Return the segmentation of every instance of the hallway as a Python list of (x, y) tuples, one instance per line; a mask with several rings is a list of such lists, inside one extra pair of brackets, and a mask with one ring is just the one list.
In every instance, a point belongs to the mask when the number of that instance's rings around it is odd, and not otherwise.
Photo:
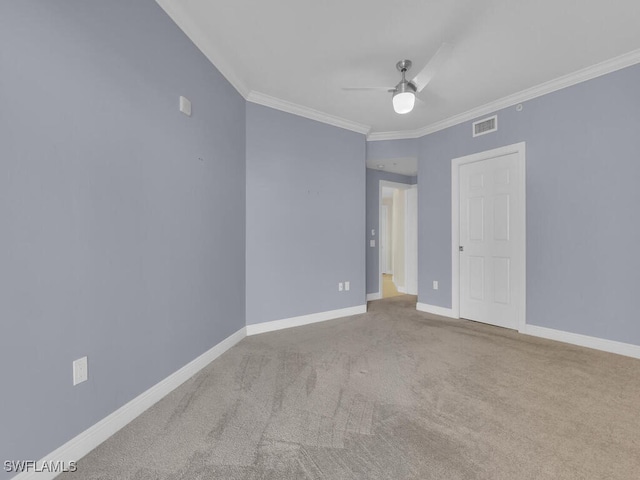
[(393, 276), (390, 274), (383, 274), (383, 298), (389, 298), (398, 296), (403, 294), (399, 293), (393, 281)]

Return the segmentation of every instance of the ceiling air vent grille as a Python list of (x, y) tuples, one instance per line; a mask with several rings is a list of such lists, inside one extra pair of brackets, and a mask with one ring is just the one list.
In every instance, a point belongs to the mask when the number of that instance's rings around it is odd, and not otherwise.
[(475, 137), (489, 133), (497, 131), (497, 115), (477, 121), (473, 123), (473, 137)]

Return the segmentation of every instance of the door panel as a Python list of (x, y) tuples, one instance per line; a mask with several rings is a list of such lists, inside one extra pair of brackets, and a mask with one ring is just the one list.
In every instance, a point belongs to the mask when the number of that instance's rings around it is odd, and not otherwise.
[(510, 298), (510, 264), (511, 260), (507, 258), (494, 257), (493, 260), (494, 284), (494, 302), (504, 304), (509, 304)]
[(470, 241), (482, 242), (484, 239), (484, 216), (485, 214), (484, 197), (473, 197), (468, 199), (469, 211), (468, 219), (469, 237)]
[(469, 272), (469, 298), (476, 300), (484, 300), (485, 293), (484, 276), (484, 257), (474, 256), (468, 256)]
[(509, 328), (518, 328), (518, 307), (514, 293), (518, 288), (516, 270), (523, 267), (517, 250), (522, 233), (513, 230), (512, 226), (517, 224), (513, 214), (520, 211), (519, 204), (522, 200), (522, 193), (518, 191), (518, 184), (511, 180), (519, 177), (518, 154), (509, 154), (481, 161), (460, 165), (459, 169), (460, 243), (460, 317)]
[[(388, 249), (388, 206), (381, 206), (380, 214), (379, 237), (379, 244), (380, 252), (379, 256), (381, 264), (380, 267), (380, 271), (383, 273), (389, 273), (388, 271), (390, 267), (388, 263)], [(382, 291), (382, 286), (380, 286), (380, 291)]]
[(505, 194), (503, 195), (496, 195), (494, 199), (494, 240), (498, 240), (509, 241), (509, 228), (510, 226), (509, 213), (510, 195)]

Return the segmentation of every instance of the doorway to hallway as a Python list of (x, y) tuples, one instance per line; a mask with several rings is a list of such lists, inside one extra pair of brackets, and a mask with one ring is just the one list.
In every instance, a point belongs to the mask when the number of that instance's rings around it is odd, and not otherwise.
[(417, 295), (417, 185), (411, 185), (381, 180), (379, 188), (379, 230), (379, 277), (380, 293), (383, 298), (405, 294)]
[(382, 291), (382, 298), (389, 298), (402, 295), (402, 293), (398, 292), (397, 288), (393, 282), (392, 275), (387, 273), (383, 274)]

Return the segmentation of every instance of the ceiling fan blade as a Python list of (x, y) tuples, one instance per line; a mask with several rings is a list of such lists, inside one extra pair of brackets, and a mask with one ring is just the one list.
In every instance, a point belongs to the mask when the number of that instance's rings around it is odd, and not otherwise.
[(387, 92), (394, 89), (396, 87), (343, 87), (342, 90), (347, 91), (385, 91)]
[(422, 91), (446, 62), (450, 57), (453, 50), (453, 46), (447, 43), (443, 43), (438, 50), (423, 69), (410, 81), (416, 86), (418, 92)]
[(420, 101), (431, 106), (440, 105), (444, 105), (445, 101), (443, 97), (433, 92), (433, 90), (425, 89), (420, 93), (416, 95), (416, 101), (420, 100)]

